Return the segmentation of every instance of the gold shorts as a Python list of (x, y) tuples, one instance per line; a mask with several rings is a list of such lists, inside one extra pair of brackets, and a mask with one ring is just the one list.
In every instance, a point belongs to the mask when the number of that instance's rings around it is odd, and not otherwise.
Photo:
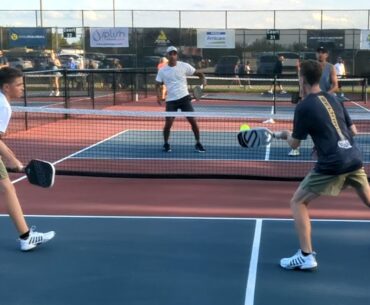
[(361, 189), (365, 188), (369, 185), (366, 173), (363, 167), (360, 169), (348, 173), (337, 175), (326, 175), (322, 174), (312, 171), (308, 174), (300, 184), (300, 188), (304, 189), (316, 194), (321, 195), (337, 196), (342, 190), (348, 186), (351, 186), (356, 189)]
[(1, 159), (0, 157), (0, 180), (2, 180), (8, 178), (8, 173), (6, 168), (4, 164)]

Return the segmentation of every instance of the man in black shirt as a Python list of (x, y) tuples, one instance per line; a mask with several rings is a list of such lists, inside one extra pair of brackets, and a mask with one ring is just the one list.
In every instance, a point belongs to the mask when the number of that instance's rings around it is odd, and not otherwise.
[(286, 269), (311, 269), (317, 267), (316, 254), (312, 249), (310, 220), (308, 212), (308, 204), (314, 199), (322, 195), (337, 196), (345, 186), (353, 186), (361, 200), (370, 208), (370, 189), (362, 163), (361, 154), (353, 140), (353, 136), (357, 133), (356, 128), (343, 105), (331, 95), (320, 90), (319, 83), (322, 71), (320, 63), (310, 60), (302, 63), (300, 73), (300, 83), (305, 98), (296, 106), (293, 125), (293, 134), (289, 131), (282, 131), (279, 137), (286, 140), (293, 149), (299, 147), (301, 141), (306, 139), (309, 134), (314, 143), (318, 159), (314, 169), (306, 176), (293, 196), (290, 203), (300, 243), (300, 250), (291, 257), (281, 259), (280, 266)]
[[(276, 77), (277, 80), (282, 77), (281, 76), (283, 71), (283, 66), (284, 56), (280, 55), (277, 60), (274, 67), (273, 71), (274, 77)], [(284, 94), (287, 92), (285, 91), (284, 91), (280, 81), (277, 81), (277, 83), (278, 87), (279, 85), (280, 93)], [(274, 82), (273, 82), (268, 93), (273, 94)]]

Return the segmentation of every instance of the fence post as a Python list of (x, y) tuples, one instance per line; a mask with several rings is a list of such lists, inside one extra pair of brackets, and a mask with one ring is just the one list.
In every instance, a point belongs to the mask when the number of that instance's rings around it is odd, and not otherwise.
[[(27, 88), (26, 75), (23, 75), (24, 91), (24, 106), (27, 107)], [(28, 113), (26, 110), (25, 115), (25, 129), (28, 130)]]
[(113, 82), (112, 86), (113, 92), (113, 105), (116, 105), (116, 85), (117, 79), (116, 75), (117, 71), (116, 69), (114, 70), (113, 71)]
[(365, 104), (367, 104), (368, 96), (367, 89), (368, 91), (368, 79), (369, 78), (365, 77)]

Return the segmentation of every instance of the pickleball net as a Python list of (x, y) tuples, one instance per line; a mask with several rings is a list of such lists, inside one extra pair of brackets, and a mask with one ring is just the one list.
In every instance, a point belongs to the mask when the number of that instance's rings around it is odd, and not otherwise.
[[(247, 123), (251, 127), (267, 127), (274, 131), (292, 128), (292, 114), (270, 116), (256, 113), (208, 113), (198, 112), (190, 113), (136, 112), (109, 110), (96, 110), (20, 107), (13, 107), (13, 117), (4, 141), (12, 148), (20, 160), (25, 163), (32, 159), (43, 159), (54, 163), (59, 174), (81, 175), (88, 176), (149, 177), (236, 177), (272, 179), (301, 179), (313, 166), (315, 161), (311, 155), (313, 144), (310, 140), (302, 142), (299, 156), (293, 157), (288, 156), (290, 149), (285, 141), (279, 140), (273, 141), (270, 145), (251, 150), (240, 147), (237, 138), (240, 126)], [(355, 139), (363, 154), (366, 168), (369, 173), (370, 147), (370, 125), (367, 114), (352, 117), (360, 133)], [(176, 117), (169, 140), (173, 152), (167, 153), (163, 151), (163, 127), (166, 116)], [(195, 139), (186, 117), (195, 117), (199, 125), (201, 141), (207, 152), (201, 153), (194, 151)]]

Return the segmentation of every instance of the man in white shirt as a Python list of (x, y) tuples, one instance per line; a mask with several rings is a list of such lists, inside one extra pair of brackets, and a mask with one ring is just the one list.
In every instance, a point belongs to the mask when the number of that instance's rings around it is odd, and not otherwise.
[(11, 218), (14, 223), (19, 234), (20, 249), (23, 251), (28, 251), (33, 249), (40, 244), (47, 242), (55, 236), (55, 232), (51, 231), (46, 233), (40, 233), (35, 231), (34, 228), (29, 229), (24, 217), (23, 212), (16, 193), (14, 186), (10, 180), (3, 161), (8, 165), (8, 167), (20, 172), (24, 169), (23, 164), (18, 160), (13, 152), (3, 141), (3, 137), (7, 129), (11, 116), (11, 108), (9, 102), (10, 99), (22, 97), (24, 88), (22, 72), (13, 68), (5, 67), (0, 70), (0, 157), (0, 202), (4, 202), (7, 210)]
[(338, 81), (338, 88), (340, 92), (340, 96), (343, 97), (344, 97), (344, 95), (341, 89), (341, 84), (339, 80), (340, 79), (344, 77), (345, 77), (346, 74), (344, 62), (342, 58), (340, 57), (337, 58), (337, 62), (334, 66), (336, 75), (337, 75)]
[[(178, 51), (176, 47), (172, 46), (167, 48), (168, 65), (159, 70), (156, 79), (157, 100), (160, 105), (164, 100), (161, 91), (161, 86), (165, 85), (167, 90), (166, 105), (166, 112), (176, 112), (180, 110), (184, 112), (193, 112), (194, 110), (191, 101), (191, 97), (188, 92), (187, 81), (186, 77), (193, 75), (198, 76), (201, 80), (204, 87), (206, 84), (206, 80), (203, 73), (198, 71), (190, 65), (184, 62), (178, 61)], [(170, 130), (173, 124), (175, 117), (166, 117), (166, 120), (163, 132), (164, 140), (163, 150), (166, 152), (171, 152), (171, 147), (169, 143)], [(194, 117), (186, 117), (190, 124), (196, 140), (195, 149), (198, 152), (205, 152), (205, 150), (200, 142), (200, 134), (198, 125)]]

